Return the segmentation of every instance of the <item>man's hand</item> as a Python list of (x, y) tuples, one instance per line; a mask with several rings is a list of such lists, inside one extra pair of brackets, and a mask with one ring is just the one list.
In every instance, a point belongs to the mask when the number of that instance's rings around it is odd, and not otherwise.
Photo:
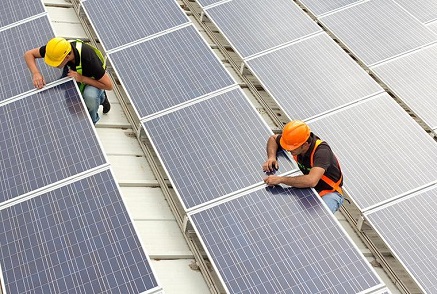
[(67, 76), (73, 78), (76, 82), (81, 83), (83, 82), (83, 76), (75, 71), (74, 71), (70, 69), (69, 70)]
[(32, 77), (33, 82), (33, 85), (38, 89), (40, 89), (44, 87), (46, 83), (41, 73), (37, 72), (38, 73), (33, 74), (33, 79)]
[(273, 172), (274, 170), (278, 170), (279, 166), (276, 157), (272, 157), (274, 158), (269, 158), (262, 166), (264, 172)]
[(271, 175), (264, 178), (265, 185), (266, 183), (269, 186), (273, 186), (281, 184), (282, 182), (283, 177), (274, 175)]

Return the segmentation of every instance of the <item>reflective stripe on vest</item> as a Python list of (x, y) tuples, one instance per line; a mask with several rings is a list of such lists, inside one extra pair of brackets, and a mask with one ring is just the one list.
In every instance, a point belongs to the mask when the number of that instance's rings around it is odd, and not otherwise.
[[(78, 39), (76, 40), (69, 40), (70, 43), (75, 42), (76, 42), (76, 48), (79, 54), (79, 64), (80, 65), (76, 66), (76, 72), (82, 75), (82, 57), (81, 52), (83, 41), (82, 41)], [(89, 45), (93, 50), (96, 54), (102, 63), (102, 66), (104, 70), (106, 67), (106, 60), (98, 49), (93, 46)], [(83, 93), (83, 91), (86, 85), (85, 83), (79, 83), (79, 88), (81, 93)]]
[[(333, 188), (329, 190), (323, 190), (319, 192), (319, 195), (322, 196), (335, 191), (343, 195), (343, 191), (340, 185), (342, 181), (342, 175), (341, 173), (340, 179), (336, 182), (335, 182), (331, 179), (325, 175), (322, 175), (321, 180)], [(312, 152), (310, 156), (310, 168), (312, 168), (314, 164), (314, 155), (317, 148), (323, 141), (319, 139), (316, 142)], [(338, 167), (340, 170), (340, 166), (337, 159), (336, 158)], [(294, 156), (294, 158), (297, 163), (297, 156)]]

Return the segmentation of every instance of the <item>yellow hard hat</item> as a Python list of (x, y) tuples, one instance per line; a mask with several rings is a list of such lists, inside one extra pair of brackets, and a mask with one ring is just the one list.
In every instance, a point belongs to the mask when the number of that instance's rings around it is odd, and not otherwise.
[(45, 63), (49, 65), (49, 66), (56, 67), (60, 65), (68, 54), (71, 52), (72, 48), (70, 42), (63, 38), (57, 37), (52, 39), (47, 43), (46, 47), (46, 51), (44, 59)]
[(297, 120), (293, 120), (286, 124), (283, 129), (282, 135), (280, 139), (280, 144), (283, 149), (291, 151), (296, 149), (306, 142), (310, 136), (311, 131), (308, 125), (302, 121)]

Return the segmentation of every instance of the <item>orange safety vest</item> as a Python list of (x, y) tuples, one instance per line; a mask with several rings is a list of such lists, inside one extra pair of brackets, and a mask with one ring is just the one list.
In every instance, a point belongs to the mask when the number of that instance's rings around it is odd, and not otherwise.
[[(341, 183), (343, 178), (342, 173), (340, 179), (336, 182), (335, 182), (324, 174), (321, 178), (322, 182), (323, 181), (331, 187), (333, 188), (329, 190), (323, 190), (318, 193), (321, 197), (329, 193), (336, 191), (341, 194), (343, 195), (343, 191), (341, 187), (340, 186)], [(310, 156), (310, 166), (312, 169), (314, 162), (314, 155), (317, 148), (323, 141), (319, 139), (316, 142), (312, 152)], [(338, 169), (339, 168), (341, 173), (341, 171), (340, 166), (337, 158)], [(297, 162), (297, 156), (293, 156), (296, 162)]]

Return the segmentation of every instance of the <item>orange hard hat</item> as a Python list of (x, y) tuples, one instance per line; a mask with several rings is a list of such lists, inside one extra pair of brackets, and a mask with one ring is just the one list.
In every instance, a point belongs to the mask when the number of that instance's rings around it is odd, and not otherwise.
[(280, 143), (281, 147), (285, 150), (295, 150), (307, 141), (310, 136), (311, 131), (308, 125), (302, 121), (297, 120), (293, 120), (286, 124), (283, 129), (282, 135), (280, 139)]
[(70, 42), (63, 38), (57, 37), (53, 38), (47, 43), (46, 48), (46, 52), (44, 57), (44, 61), (50, 66), (55, 67), (59, 66), (64, 60), (67, 55), (71, 52), (72, 48)]

